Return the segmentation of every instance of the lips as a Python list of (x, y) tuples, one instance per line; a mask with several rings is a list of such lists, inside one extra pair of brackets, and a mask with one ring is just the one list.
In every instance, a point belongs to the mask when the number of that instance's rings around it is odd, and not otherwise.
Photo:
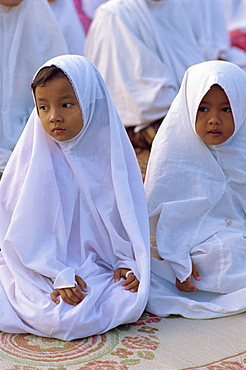
[(58, 133), (56, 134), (62, 133), (67, 130), (59, 127), (54, 127), (52, 130), (53, 133)]
[(223, 133), (221, 131), (217, 130), (212, 130), (208, 131), (208, 133), (211, 137), (212, 136), (216, 137), (221, 135)]

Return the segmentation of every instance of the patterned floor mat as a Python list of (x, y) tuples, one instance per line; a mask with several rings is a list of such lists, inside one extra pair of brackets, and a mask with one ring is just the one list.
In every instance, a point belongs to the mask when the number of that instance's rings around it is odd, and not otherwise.
[(104, 334), (69, 342), (39, 337), (27, 334), (12, 334), (0, 333), (0, 369), (9, 370), (146, 370), (152, 369), (157, 370), (239, 370), (246, 369), (246, 314), (237, 315), (221, 319), (205, 320), (190, 320), (179, 317), (160, 318), (145, 312), (136, 323), (119, 327)]

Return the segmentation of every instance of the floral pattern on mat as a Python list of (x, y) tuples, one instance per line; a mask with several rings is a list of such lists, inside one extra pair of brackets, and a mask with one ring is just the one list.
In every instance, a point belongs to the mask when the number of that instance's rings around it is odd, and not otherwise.
[(244, 353), (237, 354), (236, 356), (229, 357), (204, 366), (198, 367), (193, 367), (182, 369), (185, 370), (245, 370), (246, 368), (246, 352), (242, 352)]
[[(130, 365), (137, 365), (143, 360), (153, 360), (155, 357), (155, 350), (159, 347), (158, 334), (159, 330), (156, 326), (162, 319), (148, 313), (144, 313), (136, 323), (128, 325), (121, 326), (107, 333), (69, 342), (26, 334), (14, 334), (0, 333), (0, 369), (13, 370), (35, 370), (39, 369), (48, 370), (83, 370), (128, 370)], [(10, 364), (7, 368), (6, 364)], [(129, 330), (132, 333), (128, 334)]]
[[(162, 339), (162, 332), (164, 329), (163, 319), (145, 312), (139, 320), (135, 323), (118, 327), (104, 334), (94, 336), (74, 341), (68, 342), (26, 334), (8, 334), (0, 332), (0, 370), (11, 370), (113, 370), (156, 369), (177, 370), (177, 367), (168, 366), (165, 360), (165, 356), (160, 357), (160, 352), (165, 349)], [(182, 370), (246, 370), (246, 351), (223, 359), (196, 367), (182, 368)]]

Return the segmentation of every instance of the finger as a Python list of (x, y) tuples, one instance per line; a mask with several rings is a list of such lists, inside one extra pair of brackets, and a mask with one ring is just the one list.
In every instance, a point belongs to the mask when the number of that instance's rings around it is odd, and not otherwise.
[(131, 287), (130, 291), (133, 293), (137, 292), (139, 287), (139, 281), (140, 280), (136, 279), (136, 283), (134, 287)]
[(58, 291), (59, 290), (54, 290), (50, 295), (51, 298), (54, 303), (59, 304), (60, 302), (60, 301), (57, 297), (60, 295)]
[(84, 295), (82, 292), (80, 287), (78, 286), (80, 285), (75, 284), (77, 285), (73, 288), (72, 289), (74, 295), (81, 301), (83, 300), (85, 296)]
[(114, 281), (116, 282), (120, 281), (121, 277), (121, 269), (116, 269), (114, 272)]
[(122, 284), (122, 286), (126, 286), (131, 283), (136, 279), (135, 275), (132, 273), (128, 274), (128, 275), (126, 279)]
[(124, 289), (127, 290), (136, 291), (138, 290), (139, 282), (137, 278), (133, 278), (135, 279), (130, 283), (124, 286)]
[(87, 285), (86, 283), (81, 277), (76, 275), (75, 278), (76, 281), (81, 288), (83, 292), (87, 292)]
[(67, 288), (60, 290), (60, 295), (64, 302), (65, 302), (71, 305), (75, 305), (74, 306), (81, 302), (81, 299), (76, 296), (73, 292), (73, 289), (71, 288)]
[(198, 271), (194, 263), (192, 261), (192, 274), (195, 280), (199, 281), (200, 280), (200, 276)]

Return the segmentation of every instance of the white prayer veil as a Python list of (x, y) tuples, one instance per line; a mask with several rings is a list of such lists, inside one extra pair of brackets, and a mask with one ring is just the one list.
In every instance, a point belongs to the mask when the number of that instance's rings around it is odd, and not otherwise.
[[(73, 316), (74, 310), (70, 314), (67, 325), (59, 316), (60, 326), (65, 330), (76, 330), (72, 333), (54, 333), (53, 322), (49, 318), (49, 302), (40, 314), (45, 316), (41, 328), (37, 328), (42, 334), (71, 339), (89, 335), (107, 330), (123, 322), (135, 321), (141, 314), (147, 301), (149, 280), (149, 239), (147, 209), (140, 171), (133, 149), (100, 74), (91, 62), (82, 56), (66, 55), (49, 60), (44, 66), (55, 65), (64, 72), (72, 84), (82, 110), (84, 125), (81, 131), (75, 138), (65, 142), (57, 142), (43, 130), (36, 108), (33, 112), (7, 166), (0, 184), (0, 244), (2, 248), (2, 254), (14, 278), (17, 285), (27, 286), (29, 291), (35, 288), (51, 293), (50, 280), (54, 281), (54, 288), (73, 287), (75, 274), (81, 276), (87, 283), (89, 295), (83, 302), (83, 310)], [(113, 285), (113, 270), (119, 267), (125, 267), (131, 269), (141, 282), (138, 293), (129, 295), (125, 298), (123, 288), (118, 291), (113, 298), (114, 306), (110, 302)], [(22, 315), (30, 326), (36, 327), (26, 312)], [(107, 313), (105, 318), (101, 319), (105, 309)], [(70, 322), (74, 320), (74, 327)]]
[[(214, 215), (214, 209), (225, 192), (228, 183), (234, 194), (238, 209), (242, 209), (246, 212), (245, 192), (246, 174), (245, 166), (246, 154), (246, 106), (245, 102), (246, 86), (246, 74), (237, 66), (228, 62), (220, 61), (208, 61), (190, 67), (186, 72), (179, 91), (153, 142), (145, 183), (151, 231), (155, 235), (159, 255), (169, 262), (177, 278), (182, 281), (186, 280), (191, 274), (191, 263), (190, 252), (193, 247), (201, 243), (219, 230), (226, 230), (227, 226), (225, 220), (221, 220), (218, 215), (218, 206)], [(196, 113), (201, 100), (213, 84), (219, 84), (224, 90), (230, 101), (235, 124), (234, 134), (223, 144), (215, 146), (208, 146), (198, 137), (195, 131)]]

